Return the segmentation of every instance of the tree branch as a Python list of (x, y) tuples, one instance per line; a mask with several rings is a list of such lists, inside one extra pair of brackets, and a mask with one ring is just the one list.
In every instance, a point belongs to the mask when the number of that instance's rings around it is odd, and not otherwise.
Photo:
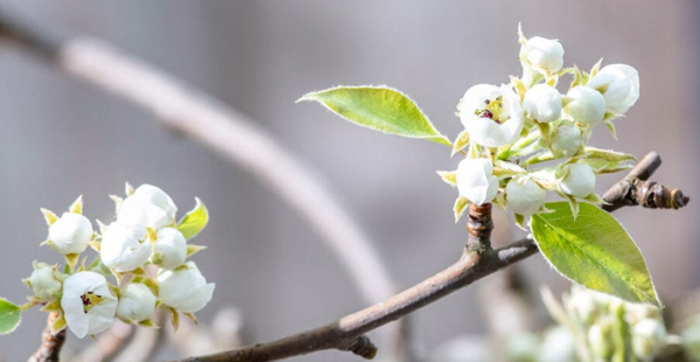
[[(448, 295), (480, 279), (534, 254), (538, 251), (536, 244), (530, 239), (525, 238), (500, 249), (492, 250), (488, 238), (492, 228), (490, 213), (490, 207), (470, 205), (468, 226), (469, 232), (469, 241), (460, 259), (453, 265), (418, 284), (380, 303), (344, 317), (333, 323), (274, 341), (245, 347), (235, 350), (203, 356), (183, 359), (177, 362), (254, 362), (270, 361), (327, 349), (335, 349), (352, 352), (366, 358), (371, 359), (377, 351), (364, 334), (384, 324), (402, 317), (416, 310)], [(615, 184), (604, 195), (606, 203), (615, 204), (625, 193), (615, 191), (621, 182), (638, 177), (649, 178), (661, 162), (659, 155), (652, 152), (639, 162), (622, 181)]]
[(40, 346), (36, 352), (28, 360), (28, 362), (58, 362), (61, 349), (65, 341), (66, 335), (66, 330), (64, 329), (59, 332), (54, 334), (52, 330), (54, 324), (58, 318), (58, 314), (53, 312), (48, 314), (47, 325), (42, 334), (42, 341)]
[[(154, 113), (157, 119), (167, 128), (180, 132), (213, 151), (225, 159), (251, 173), (297, 210), (322, 237), (352, 278), (362, 297), (367, 303), (375, 303), (395, 294), (396, 288), (376, 249), (329, 190), (316, 176), (265, 132), (255, 126), (256, 122), (236, 110), (221, 103), (193, 87), (123, 53), (101, 40), (78, 37), (66, 40), (57, 36), (55, 31), (41, 31), (37, 25), (21, 21), (20, 17), (10, 16), (4, 8), (0, 13), (0, 36), (63, 71), (103, 90), (110, 92)], [(401, 326), (397, 325), (386, 332), (392, 346), (406, 346)]]

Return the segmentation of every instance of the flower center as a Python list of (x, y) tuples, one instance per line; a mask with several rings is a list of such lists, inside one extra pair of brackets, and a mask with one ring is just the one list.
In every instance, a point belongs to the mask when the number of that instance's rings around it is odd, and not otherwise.
[(490, 119), (498, 124), (502, 124), (506, 122), (510, 117), (504, 117), (503, 100), (503, 96), (501, 95), (496, 98), (492, 100), (487, 98), (485, 101), (486, 106), (482, 109), (477, 109), (475, 112), (476, 115), (481, 117)]
[(87, 314), (92, 308), (100, 303), (104, 298), (101, 296), (91, 291), (88, 291), (80, 296), (81, 300), (83, 304), (84, 313)]

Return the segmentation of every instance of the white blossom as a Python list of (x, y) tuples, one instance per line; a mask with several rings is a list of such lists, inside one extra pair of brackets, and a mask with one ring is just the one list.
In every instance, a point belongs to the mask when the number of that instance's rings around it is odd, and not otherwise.
[(143, 265), (148, 259), (151, 253), (151, 244), (147, 237), (147, 232), (146, 228), (140, 225), (128, 225), (118, 221), (109, 225), (102, 236), (100, 251), (100, 257), (104, 265), (118, 272), (126, 272), (131, 271)]
[(580, 129), (574, 125), (566, 124), (562, 124), (551, 134), (551, 143), (550, 148), (553, 154), (557, 159), (562, 158), (567, 158), (573, 156), (580, 148), (582, 141), (582, 135)]
[(469, 134), (470, 140), (480, 145), (491, 147), (499, 147), (513, 142), (519, 135), (523, 127), (524, 119), (521, 105), (518, 97), (511, 87), (504, 85), (499, 87), (486, 84), (479, 84), (467, 89), (459, 105), (460, 118), (463, 125)]
[(520, 56), (528, 61), (532, 67), (545, 73), (552, 74), (559, 71), (562, 67), (563, 61), (564, 50), (561, 44), (556, 40), (548, 39), (537, 36), (529, 38), (521, 47)]
[(164, 191), (157, 187), (147, 184), (143, 184), (135, 190), (135, 192), (122, 201), (117, 214), (117, 220), (126, 224), (137, 224), (155, 230), (173, 223), (177, 209), (173, 201)]
[(174, 270), (167, 270), (162, 272), (157, 279), (159, 283), (159, 297), (165, 305), (172, 307), (181, 312), (188, 313), (193, 313), (200, 310), (211, 300), (215, 284), (213, 283), (207, 283), (195, 263), (191, 261)]
[(607, 110), (614, 113), (623, 114), (628, 111), (630, 107), (634, 105), (638, 99), (640, 94), (640, 89), (639, 76), (636, 69), (626, 64), (613, 64), (604, 67), (593, 77), (588, 82), (586, 86), (600, 90), (604, 96)]
[(592, 88), (585, 86), (576, 86), (567, 92), (567, 98), (569, 98), (569, 103), (565, 106), (565, 111), (569, 117), (576, 122), (590, 128), (594, 127), (601, 123), (605, 115), (605, 99), (599, 92)]
[(32, 290), (35, 295), (43, 301), (47, 301), (53, 298), (60, 296), (62, 285), (61, 281), (56, 278), (56, 271), (55, 267), (44, 263), (39, 263), (28, 279), (30, 289)]
[(585, 198), (595, 191), (596, 177), (594, 171), (589, 165), (576, 163), (578, 164), (572, 164), (565, 166), (566, 177), (560, 182), (559, 187), (561, 191), (569, 195), (581, 198)]
[(498, 178), (493, 175), (493, 166), (490, 160), (481, 158), (477, 159), (466, 158), (459, 163), (456, 173), (456, 181), (458, 190), (460, 195), (467, 198), (470, 202), (479, 205), (490, 202), (494, 199), (498, 191)]
[(95, 272), (83, 271), (71, 275), (64, 281), (62, 298), (60, 303), (68, 328), (79, 338), (99, 333), (110, 327), (113, 322), (118, 303), (117, 299), (110, 291), (105, 277)]
[(186, 240), (180, 231), (175, 228), (169, 227), (159, 229), (153, 248), (153, 252), (152, 259), (153, 263), (165, 269), (173, 269), (179, 266), (184, 262), (187, 255), (187, 249)]
[(84, 251), (87, 247), (93, 236), (93, 229), (91, 223), (85, 216), (76, 213), (66, 212), (49, 227), (48, 240), (55, 249), (62, 254), (78, 254)]
[(516, 214), (527, 216), (529, 216), (540, 210), (544, 203), (546, 196), (546, 191), (541, 188), (536, 182), (531, 179), (523, 178), (513, 178), (507, 185), (505, 189), (506, 200), (508, 208)]
[(668, 334), (665, 327), (662, 322), (654, 318), (648, 318), (640, 321), (632, 327), (632, 348), (636, 356), (644, 360), (651, 360), (665, 344), (665, 340)]
[(129, 283), (120, 289), (119, 301), (116, 312), (116, 316), (128, 323), (136, 323), (149, 318), (155, 310), (156, 298), (150, 289), (145, 285), (141, 283)]
[(525, 93), (524, 99), (522, 105), (526, 116), (540, 123), (546, 123), (551, 122), (559, 118), (562, 108), (562, 97), (558, 90), (546, 84), (536, 84)]

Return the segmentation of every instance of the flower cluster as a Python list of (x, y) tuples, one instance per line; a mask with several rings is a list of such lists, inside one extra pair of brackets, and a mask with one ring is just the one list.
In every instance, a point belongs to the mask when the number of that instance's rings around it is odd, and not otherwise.
[[(596, 176), (605, 173), (617, 172), (629, 167), (630, 155), (588, 146), (593, 131), (599, 124), (605, 124), (615, 136), (613, 121), (623, 116), (639, 98), (639, 79), (637, 71), (629, 65), (614, 64), (601, 67), (602, 59), (587, 72), (575, 67), (563, 68), (564, 49), (558, 41), (539, 37), (526, 38), (519, 30), (521, 48), (519, 55), (523, 70), (522, 77), (511, 77), (509, 84), (496, 85), (478, 84), (468, 89), (458, 104), (458, 115), (464, 128), (454, 143), (453, 154), (462, 153), (465, 157), (454, 171), (440, 171), (443, 180), (457, 188), (460, 193), (454, 208), (456, 221), (460, 218), (469, 203), (480, 204), (492, 202), (515, 213), (519, 226), (523, 226), (526, 218), (536, 213), (546, 211), (544, 204), (548, 191), (552, 191), (569, 201), (575, 216), (579, 200), (597, 203), (603, 202), (595, 193)], [(560, 92), (559, 81), (564, 75), (571, 75), (572, 79), (566, 92)]]
[(610, 361), (625, 355), (624, 360), (652, 361), (661, 356), (667, 346), (681, 342), (679, 337), (669, 334), (665, 326), (661, 309), (649, 305), (628, 303), (617, 298), (587, 290), (579, 286), (573, 285), (570, 293), (564, 295), (560, 304), (547, 289), (543, 294), (548, 311), (559, 325), (545, 332), (545, 337), (539, 344), (536, 337), (528, 334), (516, 335), (509, 341), (509, 360), (518, 361), (538, 359), (550, 361), (579, 360)]
[[(83, 202), (81, 196), (60, 217), (45, 208), (41, 210), (49, 227), (47, 239), (44, 243), (64, 255), (66, 262), (64, 268), (35, 261), (33, 273), (24, 281), (33, 293), (27, 306), (43, 305), (43, 310), (60, 314), (53, 331), (67, 327), (79, 338), (100, 333), (109, 327), (117, 318), (127, 323), (154, 326), (151, 318), (157, 307), (165, 309), (173, 314), (173, 324), (177, 328), (178, 312), (194, 319), (193, 313), (202, 309), (212, 298), (214, 283), (207, 283), (195, 263), (185, 259), (205, 247), (186, 243), (206, 226), (208, 215), (206, 207), (196, 198), (196, 207), (176, 223), (177, 207), (169, 195), (159, 188), (145, 183), (134, 190), (127, 182), (126, 198), (111, 196), (116, 205), (116, 220), (107, 226), (98, 220), (99, 231), (94, 231), (91, 221), (83, 215)], [(86, 266), (87, 256), (80, 256), (89, 247), (98, 252), (100, 256)]]

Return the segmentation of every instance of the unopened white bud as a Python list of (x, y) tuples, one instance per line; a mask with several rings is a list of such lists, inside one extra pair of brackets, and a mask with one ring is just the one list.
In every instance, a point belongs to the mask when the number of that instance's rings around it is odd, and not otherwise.
[(520, 53), (530, 64), (534, 68), (547, 73), (553, 73), (557, 72), (562, 68), (564, 51), (562, 45), (556, 40), (548, 39), (537, 36), (529, 38), (526, 43), (522, 45)]
[(128, 283), (120, 291), (119, 301), (116, 312), (117, 317), (128, 323), (136, 323), (149, 318), (154, 313), (156, 302), (156, 298), (149, 288), (145, 285), (141, 283)]
[(148, 259), (151, 253), (151, 244), (147, 237), (147, 232), (146, 228), (140, 225), (129, 225), (119, 222), (114, 222), (108, 226), (102, 238), (100, 252), (100, 257), (104, 265), (118, 272), (125, 272), (132, 271), (143, 265)]
[(159, 230), (157, 234), (153, 249), (152, 262), (157, 265), (165, 269), (173, 269), (183, 264), (187, 255), (187, 249), (186, 240), (180, 231), (171, 227), (167, 227)]
[(648, 318), (640, 321), (632, 327), (632, 348), (636, 356), (644, 360), (649, 360), (656, 355), (665, 344), (667, 333), (666, 329), (662, 322), (657, 319)]
[(127, 224), (132, 224), (140, 225), (155, 230), (173, 223), (177, 209), (171, 198), (161, 189), (152, 185), (144, 184), (137, 188), (134, 193), (126, 198), (120, 205), (117, 216), (117, 221)]
[(66, 212), (49, 227), (48, 240), (53, 248), (62, 254), (79, 254), (85, 250), (93, 236), (93, 229), (91, 223), (85, 216), (76, 213)]
[(39, 263), (36, 268), (29, 277), (29, 286), (36, 296), (43, 301), (47, 301), (60, 296), (62, 285), (61, 281), (57, 279), (55, 273), (57, 272), (55, 267), (44, 263)]
[(568, 169), (567, 176), (560, 182), (559, 187), (561, 191), (569, 195), (581, 198), (585, 198), (595, 191), (596, 177), (594, 171), (589, 165), (583, 164), (571, 164), (565, 166), (565, 170)]
[(540, 123), (546, 123), (551, 122), (559, 118), (562, 108), (562, 95), (554, 88), (545, 84), (536, 84), (526, 92), (522, 105), (526, 116)]
[(564, 124), (556, 128), (550, 137), (551, 141), (550, 149), (555, 158), (567, 158), (573, 156), (580, 148), (582, 141), (582, 137), (580, 129), (574, 125)]
[(494, 199), (498, 191), (498, 178), (493, 175), (493, 166), (490, 160), (481, 158), (477, 159), (466, 158), (460, 162), (456, 172), (456, 181), (458, 190), (460, 195), (467, 198), (470, 202), (479, 205), (490, 202)]
[(630, 107), (634, 105), (638, 99), (640, 94), (640, 89), (639, 76), (636, 69), (626, 64), (613, 64), (603, 67), (587, 84), (587, 86), (600, 90), (604, 96), (607, 110), (619, 114), (623, 114), (628, 111)]
[(570, 119), (591, 129), (601, 123), (605, 115), (605, 108), (606, 110), (605, 99), (601, 93), (592, 88), (585, 86), (576, 86), (567, 92), (568, 103), (564, 109)]
[(523, 178), (513, 178), (507, 185), (505, 190), (506, 200), (508, 208), (516, 214), (519, 214), (525, 216), (529, 216), (540, 210), (545, 201), (546, 193), (536, 182), (531, 179)]
[(215, 283), (207, 283), (195, 263), (191, 261), (174, 270), (166, 270), (159, 275), (157, 279), (159, 283), (159, 297), (165, 305), (172, 307), (181, 312), (188, 313), (193, 313), (202, 309), (211, 300), (215, 286)]

